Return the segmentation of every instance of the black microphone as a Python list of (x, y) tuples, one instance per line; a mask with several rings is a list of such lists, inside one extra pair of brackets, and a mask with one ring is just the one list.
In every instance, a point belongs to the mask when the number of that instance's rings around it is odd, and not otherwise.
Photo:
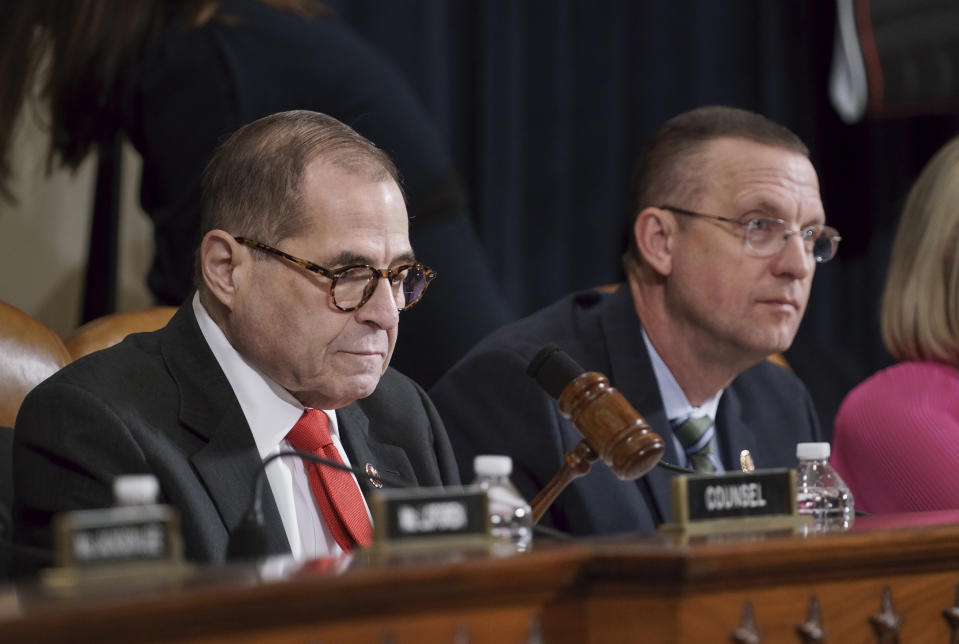
[(527, 368), (527, 375), (535, 379), (538, 384), (554, 398), (558, 399), (567, 385), (571, 383), (575, 378), (585, 372), (586, 370), (555, 344), (549, 344), (540, 349), (530, 362)]
[[(266, 466), (274, 460), (283, 457), (295, 456), (310, 462), (352, 473), (359, 477), (367, 477), (372, 475), (364, 470), (318, 456), (314, 453), (300, 450), (282, 450), (263, 459), (259, 467), (254, 481), (252, 499), (242, 521), (230, 535), (227, 552), (227, 559), (244, 559), (264, 557), (267, 553), (268, 546), (262, 510), (262, 487)], [(409, 483), (377, 473), (372, 477), (392, 487), (413, 487)]]
[[(540, 349), (528, 365), (527, 372), (541, 387), (555, 399), (559, 399), (570, 387), (577, 378), (586, 373), (585, 369), (555, 344), (549, 344)], [(615, 396), (599, 396), (588, 403), (609, 407), (609, 413), (602, 412), (603, 420), (612, 417), (620, 417), (629, 424), (648, 427), (645, 419), (616, 391)], [(577, 429), (598, 454), (609, 445), (604, 445), (608, 437), (595, 427), (593, 421), (600, 421), (597, 417), (584, 414), (577, 418), (570, 418)], [(671, 471), (683, 473), (695, 473), (694, 470), (665, 462), (660, 459), (655, 465)], [(633, 468), (626, 472), (618, 471), (616, 467), (612, 468), (620, 478), (637, 478), (647, 472), (635, 473), (643, 468)], [(603, 387), (604, 391), (615, 391), (610, 388)], [(622, 402), (616, 401), (617, 396)]]

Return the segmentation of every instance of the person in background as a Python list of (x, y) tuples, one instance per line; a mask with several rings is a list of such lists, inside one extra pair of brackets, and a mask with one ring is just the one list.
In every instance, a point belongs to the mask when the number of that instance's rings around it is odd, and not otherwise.
[(226, 559), (229, 540), (248, 509), (254, 482), (265, 458), (283, 449), (308, 450), (366, 471), (363, 477), (290, 459), (274, 459), (265, 470), (270, 485), (263, 498), (268, 553), (290, 553), (298, 559), (333, 556), (370, 543), (373, 529), (363, 493), (374, 491), (380, 476), (412, 485), (434, 486), (459, 483), (456, 465), (443, 424), (422, 388), (388, 366), (397, 338), (400, 313), (418, 303), (432, 277), (432, 270), (417, 262), (408, 238), (408, 218), (395, 167), (384, 153), (347, 126), (324, 114), (295, 110), (266, 117), (239, 129), (218, 149), (204, 175), (202, 242), (196, 258), (196, 291), (161, 331), (131, 335), (118, 345), (73, 362), (36, 387), (24, 400), (14, 428), (14, 536), (17, 543), (35, 550), (51, 547), (50, 520), (59, 512), (112, 505), (112, 480), (123, 474), (152, 473), (158, 478), (162, 501), (179, 509), (186, 555), (192, 561), (218, 563)]
[(5, 3), (0, 34), (0, 195), (9, 194), (10, 150), (15, 120), (37, 83), (44, 103), (50, 110), (51, 143), (49, 161), (75, 168), (99, 145), (108, 144), (122, 131), (144, 159), (139, 201), (153, 222), (155, 251), (147, 282), (158, 304), (180, 305), (192, 290), (192, 256), (200, 238), (200, 175), (217, 144), (242, 125), (272, 113), (302, 108), (326, 113), (347, 124), (387, 152), (399, 167), (411, 217), (411, 239), (420, 252), (429, 255), (439, 275), (431, 300), (406, 317), (405, 344), (395, 358), (402, 370), (426, 388), (484, 335), (513, 318), (470, 220), (465, 192), (437, 132), (411, 88), (389, 63), (316, 0), (139, 0), (119, 6), (112, 0), (15, 0)]
[(874, 374), (851, 391), (844, 400), (836, 417), (832, 462), (853, 493), (857, 508), (873, 513), (907, 512), (959, 508), (959, 376), (959, 201), (959, 137), (944, 145), (929, 161), (910, 190), (897, 226), (881, 307), (881, 330), (885, 346), (898, 363)]
[[(514, 459), (514, 483), (529, 500), (557, 473), (565, 456), (582, 438), (570, 422), (560, 416), (556, 403), (525, 372), (530, 359), (545, 345), (554, 342), (587, 370), (605, 374), (665, 441), (665, 460), (709, 472), (738, 469), (747, 449), (757, 468), (794, 466), (796, 442), (819, 440), (820, 431), (810, 397), (796, 376), (764, 359), (789, 347), (804, 313), (816, 264), (833, 258), (840, 236), (826, 224), (817, 176), (805, 145), (789, 130), (757, 114), (729, 107), (706, 106), (683, 113), (666, 122), (639, 159), (632, 183), (633, 232), (624, 262), (628, 282), (611, 293), (593, 290), (576, 293), (488, 336), (429, 390), (449, 430), (462, 476), (469, 479), (474, 454), (508, 454)], [(670, 474), (658, 467), (636, 482), (623, 482), (599, 462), (557, 497), (543, 522), (577, 535), (650, 531), (671, 519)]]

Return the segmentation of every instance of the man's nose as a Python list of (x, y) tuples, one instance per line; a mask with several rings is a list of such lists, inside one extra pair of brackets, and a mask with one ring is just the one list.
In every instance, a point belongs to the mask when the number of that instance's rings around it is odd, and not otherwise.
[(399, 316), (398, 304), (393, 294), (392, 285), (387, 278), (378, 277), (371, 297), (357, 312), (359, 320), (363, 322), (372, 322), (381, 328), (389, 330), (397, 325)]
[(784, 246), (774, 258), (773, 263), (773, 270), (775, 274), (788, 275), (800, 279), (805, 278), (815, 270), (815, 261), (800, 232), (794, 231), (786, 237)]

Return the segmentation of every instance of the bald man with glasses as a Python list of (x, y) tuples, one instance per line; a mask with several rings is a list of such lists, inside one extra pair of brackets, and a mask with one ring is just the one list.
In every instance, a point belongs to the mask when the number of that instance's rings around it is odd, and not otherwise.
[[(586, 369), (605, 374), (665, 440), (664, 460), (705, 472), (737, 471), (744, 464), (762, 468), (794, 466), (796, 442), (820, 440), (821, 433), (810, 396), (794, 374), (764, 359), (789, 348), (805, 311), (815, 267), (834, 257), (841, 236), (826, 224), (817, 177), (805, 145), (789, 130), (759, 115), (735, 108), (707, 106), (675, 116), (654, 136), (638, 162), (632, 181), (632, 233), (624, 261), (627, 282), (611, 293), (596, 289), (574, 294), (485, 338), (429, 391), (449, 430), (462, 475), (470, 477), (474, 454), (504, 453), (514, 458), (514, 483), (530, 499), (545, 486), (582, 436), (558, 411), (557, 404), (525, 372), (530, 360), (544, 344), (555, 343)], [(562, 492), (542, 521), (576, 535), (645, 532), (671, 520), (670, 473), (658, 467), (637, 482), (621, 481), (601, 463)]]
[(254, 481), (264, 461), (281, 450), (302, 449), (363, 471), (364, 476), (310, 465), (296, 458), (274, 459), (267, 466), (263, 508), (268, 554), (290, 553), (298, 559), (337, 556), (371, 544), (372, 524), (365, 496), (388, 478), (421, 487), (460, 482), (447, 435), (433, 405), (418, 385), (388, 367), (397, 337), (400, 315), (421, 300), (435, 272), (417, 261), (409, 241), (407, 212), (394, 165), (384, 153), (344, 124), (317, 112), (297, 111), (272, 115), (240, 128), (217, 150), (203, 177), (203, 234), (196, 257), (196, 291), (162, 331), (130, 336), (121, 344), (71, 364), (35, 389), (24, 402), (14, 429), (15, 539), (24, 546), (50, 547), (50, 520), (57, 512), (112, 505), (112, 480), (123, 473), (153, 473), (159, 481), (161, 500), (179, 508), (186, 556), (195, 562), (224, 562), (230, 539), (250, 505)]

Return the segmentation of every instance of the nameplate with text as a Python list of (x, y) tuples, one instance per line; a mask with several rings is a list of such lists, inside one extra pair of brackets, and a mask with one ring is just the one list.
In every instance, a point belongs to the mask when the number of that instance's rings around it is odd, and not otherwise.
[(175, 563), (180, 561), (182, 548), (179, 530), (179, 516), (173, 508), (163, 505), (134, 505), (95, 509), (77, 510), (56, 515), (53, 520), (53, 529), (56, 563), (63, 567), (82, 567), (129, 564), (136, 562), (162, 562)]
[(719, 519), (731, 519), (753, 517), (794, 516), (796, 511), (795, 469), (776, 469), (758, 470), (749, 473), (735, 472), (713, 475), (685, 475), (675, 477), (672, 482), (674, 521), (678, 524)]
[(484, 542), (488, 539), (488, 499), (484, 491), (459, 486), (446, 487), (381, 490), (373, 494), (371, 506), (374, 528), (374, 539), (377, 546), (413, 545), (446, 541), (460, 543), (471, 541)]

